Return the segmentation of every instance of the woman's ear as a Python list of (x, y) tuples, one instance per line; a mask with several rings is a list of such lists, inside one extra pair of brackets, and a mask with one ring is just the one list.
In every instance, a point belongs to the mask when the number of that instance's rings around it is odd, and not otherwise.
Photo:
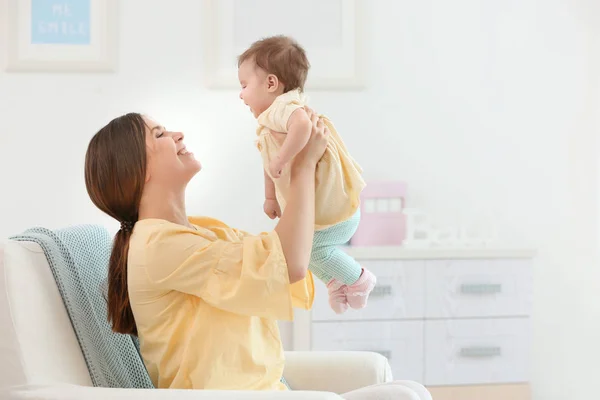
[(282, 84), (276, 76), (270, 73), (267, 77), (267, 88), (269, 92), (276, 92)]

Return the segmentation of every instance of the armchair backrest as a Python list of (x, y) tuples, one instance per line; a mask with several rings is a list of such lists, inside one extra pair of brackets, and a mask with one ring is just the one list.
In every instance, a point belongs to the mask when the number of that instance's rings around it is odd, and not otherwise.
[(35, 242), (0, 241), (0, 388), (15, 385), (37, 383), (68, 383), (86, 386), (92, 385), (85, 361), (53, 276), (41, 247)]

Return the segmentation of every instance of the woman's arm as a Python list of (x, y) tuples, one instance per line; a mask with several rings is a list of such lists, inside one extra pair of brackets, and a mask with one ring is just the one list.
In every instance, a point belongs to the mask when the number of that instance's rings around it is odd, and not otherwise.
[(315, 167), (308, 165), (297, 165), (292, 166), (290, 182), (289, 201), (275, 229), (279, 237), (288, 267), (289, 277), (291, 284), (305, 278), (311, 253), (314, 230), (314, 217), (315, 195), (314, 191), (315, 181)]
[(314, 232), (315, 214), (315, 175), (316, 165), (325, 151), (329, 132), (317, 115), (310, 110), (307, 110), (312, 122), (311, 136), (306, 145), (294, 160), (291, 169), (289, 197), (286, 208), (275, 230), (279, 237), (288, 267), (289, 278), (291, 283), (304, 279), (307, 271), (311, 253)]
[(282, 170), (286, 164), (292, 160), (304, 147), (307, 143), (311, 135), (312, 126), (312, 122), (304, 108), (297, 108), (291, 115), (288, 122), (287, 133), (284, 141), (275, 158), (271, 163), (269, 167), (270, 171), (274, 178), (279, 178)]

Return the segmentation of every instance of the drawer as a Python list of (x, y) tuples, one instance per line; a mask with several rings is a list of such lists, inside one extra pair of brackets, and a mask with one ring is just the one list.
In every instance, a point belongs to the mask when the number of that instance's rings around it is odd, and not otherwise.
[(312, 321), (375, 320), (424, 318), (424, 261), (397, 261), (367, 260), (361, 262), (365, 268), (369, 269), (377, 276), (377, 283), (370, 295), (367, 306), (360, 310), (349, 309), (343, 314), (337, 314), (329, 307), (327, 288), (323, 282), (316, 280), (315, 285), (315, 299), (312, 312)]
[(530, 322), (528, 318), (428, 321), (425, 322), (425, 385), (444, 385), (490, 384), (499, 383), (519, 383), (528, 381), (529, 361), (529, 338)]
[(530, 313), (532, 290), (532, 266), (529, 260), (509, 259), (511, 260), (461, 260), (427, 261), (426, 266), (426, 298), (425, 313), (427, 318), (479, 317), (498, 316), (526, 316)]
[(385, 356), (388, 360), (392, 369), (393, 376), (397, 379), (405, 379), (423, 382), (423, 321), (378, 321), (376, 322), (312, 322), (311, 349), (317, 351), (370, 351), (377, 352)]

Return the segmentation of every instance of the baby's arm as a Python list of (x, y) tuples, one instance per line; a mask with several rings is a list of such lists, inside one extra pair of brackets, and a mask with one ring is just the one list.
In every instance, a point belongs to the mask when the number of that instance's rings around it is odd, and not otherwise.
[(312, 126), (311, 122), (304, 108), (298, 108), (291, 114), (287, 124), (287, 134), (285, 139), (275, 160), (272, 161), (270, 167), (270, 172), (274, 178), (278, 178), (279, 177), (284, 166), (294, 158), (304, 147), (309, 140)]
[(264, 171), (265, 187), (265, 199), (272, 199), (272, 200), (276, 199), (275, 188), (274, 182), (273, 182), (266, 171)]
[(281, 217), (281, 210), (278, 202), (276, 198), (275, 187), (274, 183), (266, 171), (264, 171), (265, 187), (265, 199), (263, 208), (265, 213), (272, 219), (277, 217)]

